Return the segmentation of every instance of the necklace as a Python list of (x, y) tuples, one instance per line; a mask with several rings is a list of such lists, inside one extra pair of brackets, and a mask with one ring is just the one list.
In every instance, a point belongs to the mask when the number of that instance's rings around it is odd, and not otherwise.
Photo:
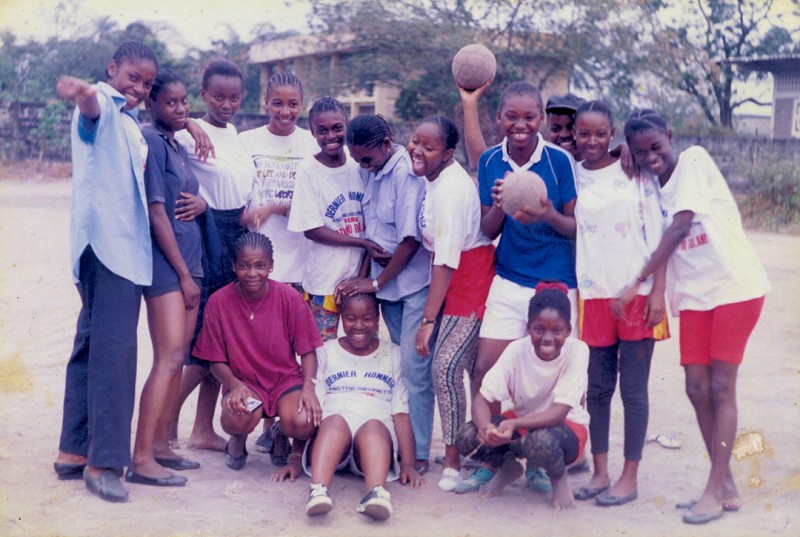
[(250, 309), (249, 305), (246, 300), (242, 293), (237, 282), (237, 290), (245, 305), (250, 314), (249, 319), (253, 321), (256, 312), (263, 302), (267, 294), (265, 290), (265, 292), (255, 309)]

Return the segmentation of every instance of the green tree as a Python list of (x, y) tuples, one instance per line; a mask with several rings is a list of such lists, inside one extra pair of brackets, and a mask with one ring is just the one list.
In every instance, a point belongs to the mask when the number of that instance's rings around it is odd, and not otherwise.
[(799, 0), (779, 0), (783, 5), (778, 7), (775, 0), (643, 0), (642, 5), (643, 38), (639, 47), (638, 66), (666, 84), (690, 95), (697, 103), (710, 125), (731, 129), (734, 110), (746, 102), (756, 102), (753, 98), (742, 95), (739, 86), (755, 75), (738, 69), (729, 61), (733, 58), (761, 54), (775, 54), (790, 50), (793, 39), (791, 33), (784, 25), (785, 12), (776, 9), (790, 3), (796, 11)]

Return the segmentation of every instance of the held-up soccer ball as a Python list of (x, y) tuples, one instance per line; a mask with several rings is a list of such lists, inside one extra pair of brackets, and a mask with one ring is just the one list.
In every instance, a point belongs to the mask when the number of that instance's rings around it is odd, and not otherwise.
[(497, 64), (495, 57), (491, 51), (486, 47), (480, 44), (471, 44), (463, 47), (457, 52), (452, 62), (452, 73), (457, 84), (467, 90), (473, 90), (479, 87), (495, 76)]
[(542, 199), (547, 197), (547, 188), (544, 182), (539, 175), (534, 172), (525, 170), (521, 170), (512, 172), (506, 175), (502, 184), (502, 207), (505, 213), (512, 216), (525, 206), (535, 213), (539, 212), (543, 209)]

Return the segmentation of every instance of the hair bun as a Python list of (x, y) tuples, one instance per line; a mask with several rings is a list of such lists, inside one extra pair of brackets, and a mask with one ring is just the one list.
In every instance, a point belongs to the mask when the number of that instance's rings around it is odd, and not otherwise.
[(535, 291), (538, 292), (548, 289), (557, 290), (562, 292), (566, 295), (568, 295), (569, 290), (566, 284), (561, 282), (545, 281), (540, 281), (535, 287)]

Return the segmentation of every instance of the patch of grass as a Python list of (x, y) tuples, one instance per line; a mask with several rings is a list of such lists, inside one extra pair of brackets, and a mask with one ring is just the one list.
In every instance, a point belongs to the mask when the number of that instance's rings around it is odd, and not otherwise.
[(746, 172), (748, 191), (739, 197), (739, 206), (745, 227), (749, 229), (778, 232), (800, 233), (800, 164), (787, 160), (764, 159), (752, 164)]

